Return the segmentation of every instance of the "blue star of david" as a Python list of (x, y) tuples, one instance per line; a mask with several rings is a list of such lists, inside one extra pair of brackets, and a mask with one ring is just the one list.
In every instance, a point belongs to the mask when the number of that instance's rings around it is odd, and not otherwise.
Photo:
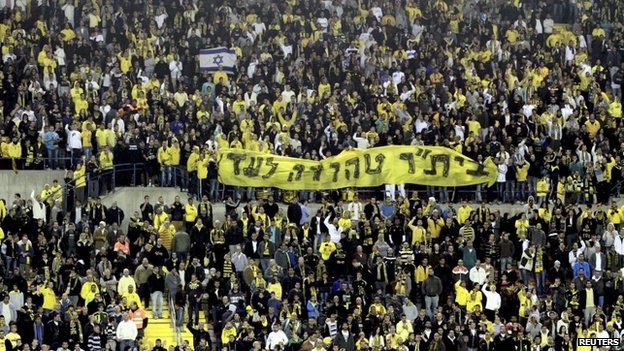
[(213, 63), (216, 64), (222, 64), (223, 62), (223, 56), (219, 55), (218, 55), (213, 58)]

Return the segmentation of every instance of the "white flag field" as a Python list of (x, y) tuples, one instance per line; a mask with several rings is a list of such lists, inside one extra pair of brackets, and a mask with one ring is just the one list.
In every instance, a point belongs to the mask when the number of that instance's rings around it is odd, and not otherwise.
[(200, 50), (199, 59), (201, 72), (215, 72), (220, 69), (228, 73), (233, 74), (237, 59), (235, 51), (224, 47), (217, 47), (219, 48), (204, 49)]

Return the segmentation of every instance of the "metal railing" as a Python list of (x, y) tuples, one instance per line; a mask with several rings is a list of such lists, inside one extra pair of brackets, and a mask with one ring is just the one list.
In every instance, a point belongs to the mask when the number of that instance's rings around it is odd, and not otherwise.
[[(42, 158), (40, 157), (36, 157), (32, 159), (24, 158), (6, 158), (0, 157), (0, 169), (9, 170), (47, 170), (52, 169), (52, 164), (55, 163), (59, 166), (62, 165), (70, 165), (72, 161), (72, 157), (59, 157), (53, 162), (47, 157)], [(67, 167), (58, 167), (61, 171)]]
[[(200, 191), (197, 178), (193, 180), (184, 166), (170, 166), (163, 169), (155, 175), (150, 175), (157, 177), (158, 186), (178, 188), (192, 195), (200, 197), (200, 193), (209, 195), (211, 201), (221, 201), (230, 196), (234, 199), (240, 199), (244, 201), (254, 200), (272, 195), (276, 200), (284, 199), (293, 193), (275, 188), (254, 188), (227, 186), (218, 182), (214, 182), (214, 192), (204, 188)], [(106, 186), (106, 190), (113, 192), (119, 186), (127, 186), (148, 185), (148, 165), (141, 163), (124, 163), (122, 164), (114, 164), (110, 169), (101, 169), (96, 172), (86, 174), (86, 186), (84, 198), (99, 196), (103, 194), (101, 187)], [(335, 199), (346, 200), (347, 191), (343, 190), (320, 191), (304, 190), (295, 195), (301, 200), (306, 199), (318, 202), (321, 198), (329, 196)], [(477, 191), (475, 186), (456, 188), (448, 188), (443, 192), (449, 195), (445, 202), (454, 202), (466, 198), (475, 199)], [(69, 194), (74, 194), (76, 181), (72, 179), (63, 183), (61, 188), (49, 195), (56, 197), (57, 192), (63, 192), (62, 200), (65, 213), (72, 208), (75, 198), (69, 198)], [(372, 197), (383, 197), (385, 193), (382, 186), (374, 188), (348, 188), (362, 200), (368, 199)], [(435, 196), (440, 199), (442, 187), (429, 187), (409, 184), (405, 186), (405, 190), (408, 195), (413, 191), (418, 191), (422, 195)], [(484, 199), (496, 197), (496, 189), (484, 187), (481, 192)], [(59, 158), (66, 164), (71, 164), (71, 158)], [(43, 167), (48, 164), (44, 162)]]

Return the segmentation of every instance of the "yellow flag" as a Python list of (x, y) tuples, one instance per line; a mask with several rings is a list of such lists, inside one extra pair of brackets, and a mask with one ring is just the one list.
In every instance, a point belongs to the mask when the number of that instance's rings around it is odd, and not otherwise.
[(348, 187), (374, 187), (386, 184), (416, 184), (434, 186), (463, 186), (487, 183), (490, 187), (495, 183), (498, 171), (494, 162), (489, 158), (481, 164), (451, 149), (433, 146), (387, 146), (368, 149), (356, 149), (346, 150), (338, 155), (318, 161), (286, 157), (237, 149), (224, 149), (219, 151), (217, 159), (219, 181), (225, 185), (251, 187), (273, 187), (288, 190), (319, 190), (338, 189)]

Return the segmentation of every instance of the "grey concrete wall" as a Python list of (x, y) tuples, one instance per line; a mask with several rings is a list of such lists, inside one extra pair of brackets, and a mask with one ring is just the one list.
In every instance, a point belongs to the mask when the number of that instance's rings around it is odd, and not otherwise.
[[(174, 202), (175, 196), (180, 196), (182, 203), (186, 203), (187, 199), (187, 195), (177, 189), (171, 188), (149, 187), (118, 187), (116, 192), (103, 197), (102, 200), (105, 205), (109, 206), (116, 200), (118, 207), (123, 208), (126, 218), (122, 226), (125, 231), (127, 228), (128, 218), (131, 216), (134, 210), (138, 210), (143, 200), (145, 195), (149, 195), (151, 204), (156, 204), (159, 196), (163, 196), (165, 203), (170, 204)], [(225, 212), (224, 204), (220, 202), (218, 203), (213, 203), (213, 210), (214, 218), (223, 221)], [(521, 209), (520, 205), (500, 204), (494, 207), (502, 213), (507, 212), (513, 213)], [(320, 204), (312, 203), (309, 206), (309, 211), (312, 216), (320, 208)], [(286, 213), (287, 204), (280, 204)], [(455, 203), (453, 208), (458, 209), (460, 205)], [(473, 208), (477, 208), (479, 204), (472, 204)], [(245, 205), (241, 204), (241, 208)], [(447, 207), (443, 204), (442, 207)]]
[[(64, 171), (21, 171), (17, 174), (9, 170), (2, 170), (0, 173), (0, 197), (10, 202), (13, 198), (13, 194), (17, 193), (21, 193), (23, 197), (28, 197), (34, 188), (39, 193), (45, 184), (51, 184), (54, 179), (61, 181), (64, 176)], [(183, 203), (185, 203), (187, 198), (186, 194), (174, 188), (144, 187), (118, 187), (116, 192), (103, 197), (103, 202), (107, 207), (116, 201), (119, 207), (123, 209), (127, 218), (131, 217), (133, 210), (138, 209), (145, 195), (150, 195), (152, 204), (156, 202), (159, 196), (163, 196), (167, 204), (171, 204), (174, 200), (175, 196), (180, 196)], [(517, 205), (501, 204), (492, 206), (502, 212), (515, 212), (521, 207)], [(224, 216), (224, 207), (222, 203), (214, 203), (213, 208), (215, 219), (223, 220)], [(319, 204), (310, 204), (309, 209), (311, 214), (314, 214), (319, 207)], [(124, 224), (124, 229), (128, 222), (127, 219)], [(286, 205), (280, 204), (285, 209)], [(456, 203), (455, 208), (460, 207)], [(478, 206), (474, 203), (473, 207)]]
[(36, 190), (36, 192), (40, 192), (43, 188), (45, 184), (52, 184), (53, 179), (57, 179), (61, 184), (63, 183), (64, 171), (35, 171), (31, 170), (19, 171), (16, 175), (13, 171), (7, 170), (2, 170), (0, 173), (0, 197), (8, 201), (6, 202), (12, 202), (14, 193), (20, 193), (24, 197), (29, 197), (32, 190)]
[(180, 196), (182, 202), (186, 203), (187, 195), (177, 189), (171, 188), (147, 187), (117, 187), (115, 192), (102, 197), (102, 201), (108, 208), (113, 202), (117, 202), (117, 206), (123, 210), (125, 215), (124, 221), (122, 224), (123, 230), (127, 229), (128, 220), (134, 211), (139, 209), (140, 206), (143, 202), (146, 195), (150, 195), (150, 203), (155, 204), (160, 196), (163, 196), (166, 204), (170, 204), (174, 202), (176, 196)]

